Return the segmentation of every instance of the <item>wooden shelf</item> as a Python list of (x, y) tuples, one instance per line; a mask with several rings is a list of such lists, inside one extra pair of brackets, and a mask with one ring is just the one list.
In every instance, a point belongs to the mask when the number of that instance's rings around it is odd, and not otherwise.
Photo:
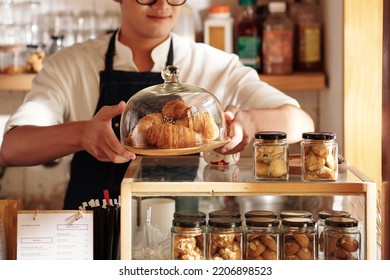
[[(132, 218), (137, 217), (139, 207), (133, 202), (146, 197), (189, 196), (206, 197), (231, 196), (271, 196), (283, 198), (290, 197), (298, 197), (303, 200), (304, 198), (329, 199), (339, 196), (346, 198), (344, 203), (341, 203), (343, 210), (350, 212), (352, 216), (359, 220), (362, 225), (363, 259), (376, 259), (376, 183), (352, 166), (348, 166), (347, 171), (339, 173), (337, 181), (331, 182), (303, 182), (298, 174), (290, 173), (289, 180), (284, 182), (264, 181), (260, 182), (254, 181), (252, 172), (253, 161), (252, 157), (241, 157), (235, 168), (230, 166), (225, 170), (221, 170), (208, 168), (204, 159), (197, 156), (175, 157), (156, 157), (138, 156), (129, 166), (121, 184), (121, 260), (131, 259), (133, 229)], [(323, 204), (319, 202), (317, 206), (312, 205), (312, 211), (319, 207), (322, 211)]]
[[(321, 91), (326, 88), (325, 77), (324, 73), (316, 72), (314, 73), (296, 73), (289, 75), (266, 75), (260, 74), (260, 78), (264, 81), (285, 92), (290, 92)], [(26, 74), (6, 75), (2, 74), (0, 77), (0, 91), (26, 91), (30, 90), (32, 81), (36, 74)]]

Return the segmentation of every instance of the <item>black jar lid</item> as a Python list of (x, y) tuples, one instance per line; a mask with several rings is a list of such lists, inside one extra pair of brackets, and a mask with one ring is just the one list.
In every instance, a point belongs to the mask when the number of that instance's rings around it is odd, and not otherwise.
[(230, 217), (241, 218), (241, 216), (240, 212), (233, 210), (216, 210), (209, 213), (209, 218), (222, 217)]
[(314, 227), (316, 223), (313, 219), (304, 217), (288, 217), (290, 218), (285, 218), (282, 220), (282, 224), (283, 226), (294, 227), (304, 228), (305, 227)]
[(313, 215), (310, 212), (302, 210), (288, 210), (281, 212), (279, 215), (281, 219), (292, 217), (299, 217), (312, 218)]
[(336, 139), (336, 134), (331, 132), (305, 132), (307, 133), (303, 133), (302, 136), (303, 139), (316, 140), (332, 140)]
[(269, 217), (251, 217), (247, 219), (246, 220), (246, 224), (247, 226), (256, 227), (275, 227), (279, 226), (279, 220)]
[(325, 219), (331, 217), (350, 217), (351, 215), (351, 214), (345, 211), (331, 210), (322, 210), (324, 211), (320, 211), (319, 214), (318, 213), (320, 219)]
[(206, 220), (204, 219), (192, 217), (183, 217), (181, 218), (174, 218), (172, 221), (172, 226), (179, 227), (190, 228), (201, 227), (206, 225)]
[(206, 219), (206, 213), (199, 211), (178, 211), (174, 213), (173, 217), (176, 218), (190, 217)]
[(245, 215), (244, 215), (246, 219), (253, 217), (261, 217), (276, 218), (277, 216), (277, 214), (272, 211), (264, 210), (253, 210), (246, 212)]
[(216, 217), (214, 218), (210, 218), (208, 223), (210, 227), (223, 228), (233, 228), (240, 227), (242, 226), (242, 222), (240, 218), (230, 217)]
[(285, 132), (277, 131), (263, 131), (255, 134), (255, 138), (257, 139), (270, 140), (279, 140), (286, 139), (287, 135)]
[(356, 227), (358, 226), (358, 222), (356, 219), (349, 217), (330, 217), (325, 220), (325, 225), (331, 226), (334, 227), (342, 227), (346, 228), (351, 227)]

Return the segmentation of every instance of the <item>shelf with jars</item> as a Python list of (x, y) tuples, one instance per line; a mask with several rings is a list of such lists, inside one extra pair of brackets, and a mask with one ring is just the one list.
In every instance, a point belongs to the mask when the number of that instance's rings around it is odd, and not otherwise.
[[(287, 75), (270, 75), (260, 74), (260, 79), (283, 91), (288, 92), (317, 92), (322, 91), (326, 89), (326, 79), (324, 74), (320, 72), (297, 72)], [(4, 74), (0, 74), (0, 91), (27, 91), (31, 89), (31, 83), (36, 74), (25, 73), (27, 74), (14, 74), (10, 75)]]
[[(160, 225), (165, 221), (167, 226), (171, 225), (174, 215), (173, 211), (192, 205), (191, 199), (196, 199), (198, 211), (205, 213), (210, 213), (223, 205), (227, 206), (227, 201), (232, 199), (239, 204), (238, 208), (242, 218), (244, 213), (254, 210), (270, 210), (279, 215), (287, 210), (305, 211), (309, 209), (313, 219), (318, 223), (322, 217), (320, 213), (325, 210), (336, 210), (349, 212), (354, 219), (358, 221), (361, 238), (359, 244), (360, 252), (359, 259), (376, 259), (376, 184), (353, 166), (349, 166), (340, 172), (336, 181), (302, 181), (300, 173), (300, 158), (290, 154), (289, 178), (285, 181), (254, 181), (253, 176), (253, 157), (241, 157), (236, 164), (224, 166), (210, 166), (202, 156), (191, 155), (183, 157), (157, 157), (139, 156), (130, 163), (121, 185), (121, 259), (137, 259), (138, 252), (136, 247), (137, 230), (141, 228), (145, 217), (143, 212), (152, 211), (149, 221), (152, 226), (157, 221)], [(162, 198), (174, 200), (173, 205), (164, 208), (160, 203), (153, 206), (153, 201), (161, 201)], [(152, 215), (157, 212), (158, 220)]]

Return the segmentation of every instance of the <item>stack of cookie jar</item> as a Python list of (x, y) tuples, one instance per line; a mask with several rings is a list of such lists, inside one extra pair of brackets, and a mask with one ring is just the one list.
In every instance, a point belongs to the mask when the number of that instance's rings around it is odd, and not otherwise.
[(282, 231), (282, 251), (281, 255), (283, 260), (316, 260), (317, 251), (317, 237), (316, 224), (314, 220), (310, 218), (298, 217), (292, 217), (288, 218), (283, 218), (282, 223), (281, 229)]
[(171, 235), (172, 245), (171, 243), (172, 255), (172, 260), (205, 260), (207, 246), (206, 243), (207, 242), (206, 235), (206, 221), (205, 219), (193, 216), (185, 216), (185, 215), (178, 218), (174, 218), (172, 222)]
[(311, 132), (302, 134), (303, 141), (301, 143), (302, 179), (305, 181), (336, 181), (338, 177), (338, 146), (335, 140), (337, 136), (333, 133), (325, 132)]
[(246, 226), (244, 239), (245, 241), (244, 254), (246, 260), (280, 260), (280, 237), (279, 220), (269, 217), (248, 217), (246, 220)]

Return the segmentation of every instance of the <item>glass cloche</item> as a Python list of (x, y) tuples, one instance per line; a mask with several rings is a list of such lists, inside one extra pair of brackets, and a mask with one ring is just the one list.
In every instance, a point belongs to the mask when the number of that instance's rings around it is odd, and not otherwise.
[(162, 72), (164, 83), (148, 87), (138, 92), (127, 101), (126, 107), (121, 117), (120, 130), (121, 143), (129, 150), (137, 154), (148, 155), (180, 155), (196, 153), (211, 150), (222, 146), (228, 142), (226, 124), (223, 111), (217, 98), (205, 89), (192, 85), (179, 83), (179, 69), (174, 66), (166, 66)]

